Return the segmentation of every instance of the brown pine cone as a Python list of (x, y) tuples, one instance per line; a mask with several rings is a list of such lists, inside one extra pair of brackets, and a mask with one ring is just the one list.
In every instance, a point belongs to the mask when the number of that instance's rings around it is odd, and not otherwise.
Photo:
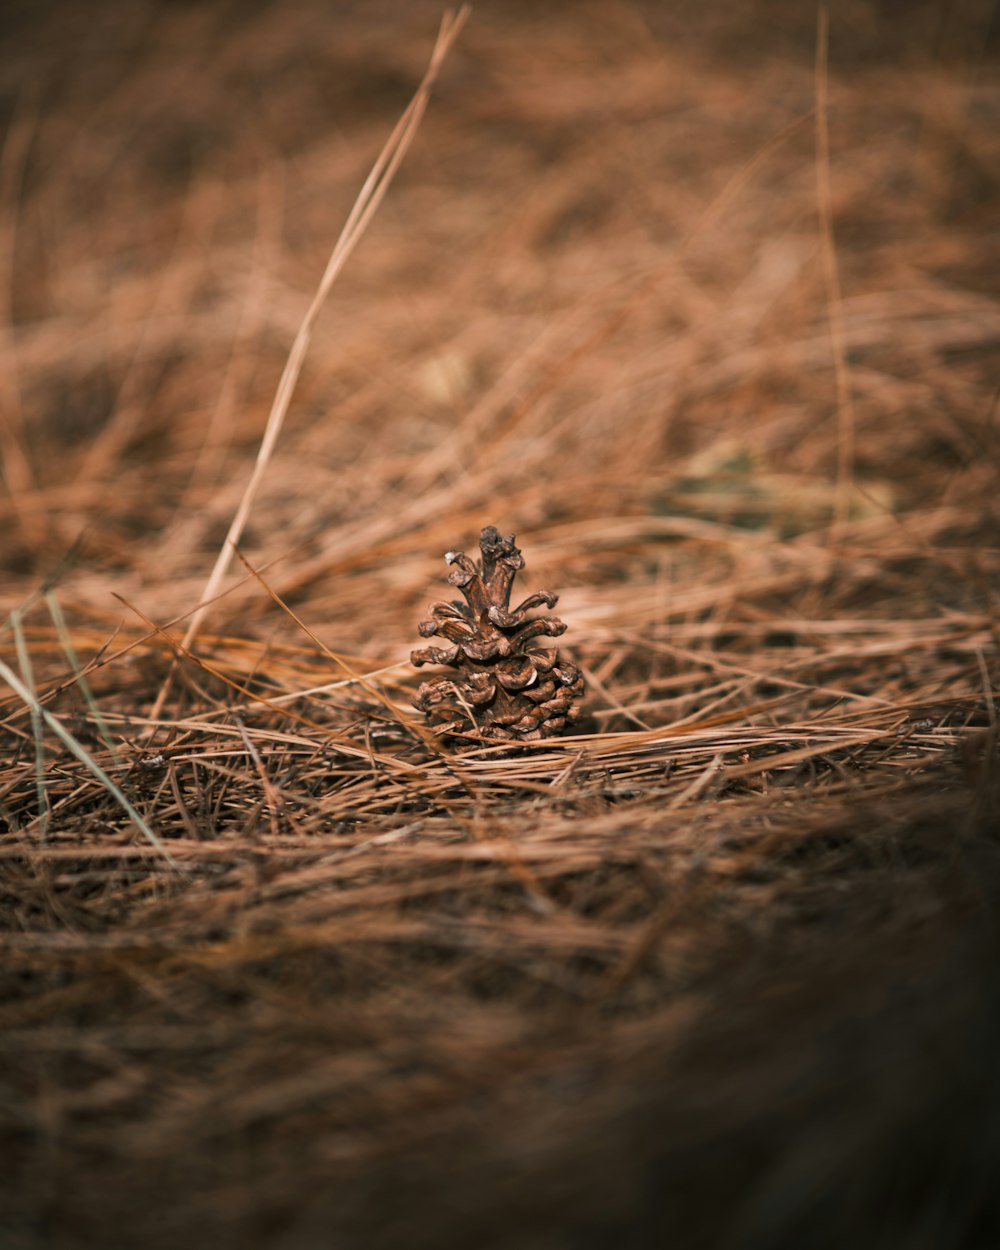
[(565, 632), (566, 624), (554, 617), (526, 615), (541, 604), (550, 609), (557, 603), (557, 595), (546, 591), (530, 596), (513, 611), (509, 611), (512, 582), (525, 563), (512, 535), (504, 538), (494, 526), (483, 528), (480, 539), (481, 559), (475, 563), (462, 552), (448, 552), (444, 560), (454, 567), (447, 580), (461, 590), (466, 602), (434, 603), (431, 608), (432, 617), (418, 626), (421, 637), (441, 636), (449, 644), (412, 651), (413, 665), (442, 664), (456, 670), (455, 675), (424, 682), (419, 688), (415, 705), (427, 715), (434, 733), (456, 744), (472, 745), (483, 740), (533, 741), (563, 734), (579, 714), (575, 702), (585, 687), (579, 669), (562, 659), (555, 647), (529, 649), (528, 644), (541, 636), (556, 637)]

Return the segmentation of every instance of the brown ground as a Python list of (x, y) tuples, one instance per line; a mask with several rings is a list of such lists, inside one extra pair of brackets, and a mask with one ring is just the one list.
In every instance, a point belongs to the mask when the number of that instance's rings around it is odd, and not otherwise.
[[(327, 301), (239, 548), (260, 579), (236, 561), (188, 649), (180, 646), (248, 481), (284, 362), (342, 223), (426, 66), (441, 10), (433, 3), (21, 3), (4, 5), (0, 78), (0, 356), (4, 631), (0, 744), (0, 1247), (581, 1250), (585, 1248), (983, 1250), (1000, 1243), (1000, 1206), (990, 1184), (1000, 1152), (997, 691), (1000, 96), (992, 2), (840, 3), (831, 20), (827, 108), (808, 3), (481, 3), (457, 40), (396, 182)], [(515, 531), (529, 561), (523, 588), (558, 590), (568, 650), (589, 678), (583, 734), (518, 753), (444, 754), (413, 729), (415, 625), (442, 590), (446, 549), (471, 548), (484, 523)]]

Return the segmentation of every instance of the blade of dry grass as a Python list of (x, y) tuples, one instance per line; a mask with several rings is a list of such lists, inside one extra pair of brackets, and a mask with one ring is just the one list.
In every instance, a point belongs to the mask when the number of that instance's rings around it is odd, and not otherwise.
[(826, 0), (820, 0), (817, 11), (816, 58), (815, 70), (816, 88), (815, 132), (816, 136), (816, 184), (822, 260), (827, 292), (827, 305), (834, 360), (838, 417), (838, 451), (836, 487), (835, 533), (845, 525), (850, 514), (853, 493), (856, 419), (847, 359), (841, 284), (833, 226), (828, 109), (829, 6)]
[[(189, 650), (208, 611), (208, 604), (217, 594), (230, 564), (234, 548), (238, 546), (282, 428), (311, 339), (314, 324), (338, 276), (374, 217), (416, 133), (429, 101), (430, 93), (444, 60), (472, 10), (464, 6), (455, 13), (445, 13), (424, 79), (386, 142), (356, 200), (330, 257), (316, 292), (296, 335), (277, 389), (253, 470), (201, 597), (202, 602), (189, 621), (182, 643)], [(157, 713), (167, 695), (162, 691), (156, 705)]]

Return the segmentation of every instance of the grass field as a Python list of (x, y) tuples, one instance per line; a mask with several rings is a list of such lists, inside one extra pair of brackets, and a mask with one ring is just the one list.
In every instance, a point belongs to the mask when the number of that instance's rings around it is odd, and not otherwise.
[[(405, 112), (429, 64), (443, 10), (433, 3), (20, 2), (5, 7), (0, 58), (0, 595), (0, 1248), (619, 1250), (985, 1250), (999, 1243), (1000, 1074), (998, 771), (1000, 96), (993, 2), (842, 3), (830, 15), (792, 0), (477, 4), (440, 63), (423, 119)], [(564, 649), (587, 679), (582, 716), (571, 736), (515, 748), (443, 749), (415, 713), (417, 624), (447, 591), (444, 557), (492, 524), (515, 534), (527, 560), (522, 592), (557, 591)], [(359, 234), (349, 222), (393, 127), (410, 116), (397, 171)]]

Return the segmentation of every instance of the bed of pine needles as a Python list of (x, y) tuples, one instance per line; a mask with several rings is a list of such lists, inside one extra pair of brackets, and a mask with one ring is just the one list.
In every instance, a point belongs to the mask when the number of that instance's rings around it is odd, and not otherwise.
[[(291, 344), (358, 190), (425, 70), (441, 11), (434, 4), (146, 5), (12, 5), (0, 65), (0, 327), (3, 497), (0, 779), (0, 1205), (3, 1247), (484, 1247), (981, 1248), (1000, 1238), (991, 1167), (1000, 1151), (998, 761), (997, 181), (1000, 115), (989, 4), (838, 5), (825, 41), (808, 4), (480, 4), (456, 40), (396, 180), (321, 311), (287, 417), (220, 592), (184, 641), (249, 480)], [(446, 590), (444, 552), (474, 547), (484, 524), (516, 533), (528, 564), (519, 587), (557, 591), (566, 649), (588, 682), (578, 733), (519, 749), (441, 750), (415, 714), (417, 623)]]

